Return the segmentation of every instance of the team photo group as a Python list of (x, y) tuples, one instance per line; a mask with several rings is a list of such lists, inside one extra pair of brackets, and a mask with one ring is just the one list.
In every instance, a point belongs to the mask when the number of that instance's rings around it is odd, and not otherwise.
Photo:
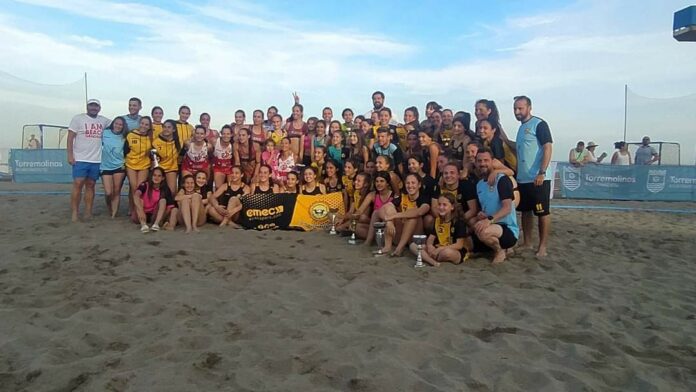
[[(251, 122), (243, 110), (234, 112), (234, 121), (214, 130), (209, 113), (201, 113), (197, 121), (191, 121), (191, 108), (181, 105), (175, 115), (167, 115), (161, 106), (153, 106), (149, 115), (141, 115), (142, 101), (134, 96), (128, 102), (128, 113), (112, 120), (100, 115), (101, 103), (95, 99), (87, 100), (86, 113), (75, 115), (70, 124), (67, 142), (68, 162), (72, 165), (73, 183), (71, 198), (72, 220), (91, 219), (97, 181), (101, 178), (107, 210), (112, 218), (120, 217), (119, 210), (128, 210), (128, 216), (144, 233), (181, 227), (188, 233), (199, 232), (203, 225), (238, 228), (246, 201), (258, 194), (341, 195), (345, 213), (335, 217), (334, 226), (342, 234), (353, 235), (371, 245), (378, 233), (379, 253), (395, 257), (408, 252), (421, 255), (422, 260), (435, 267), (442, 262), (460, 263), (478, 254), (489, 255), (493, 263), (503, 262), (513, 251), (531, 249), (540, 257), (546, 256), (550, 225), (549, 206), (551, 179), (546, 172), (551, 160), (552, 138), (548, 123), (532, 114), (532, 100), (526, 96), (513, 97), (511, 109), (521, 125), (509, 138), (501, 125), (499, 109), (494, 101), (480, 98), (473, 106), (474, 118), (466, 111), (454, 111), (429, 101), (422, 112), (414, 105), (399, 113), (403, 121), (385, 103), (385, 94), (379, 91), (372, 93), (372, 109), (361, 116), (346, 107), (336, 120), (333, 109), (325, 106), (320, 117), (307, 117), (296, 93), (290, 116), (284, 119), (275, 106), (251, 112)], [(128, 179), (127, 206), (120, 206), (122, 188)], [(538, 224), (538, 244), (531, 243), (535, 220)], [(424, 239), (424, 244), (414, 244), (414, 235)]]

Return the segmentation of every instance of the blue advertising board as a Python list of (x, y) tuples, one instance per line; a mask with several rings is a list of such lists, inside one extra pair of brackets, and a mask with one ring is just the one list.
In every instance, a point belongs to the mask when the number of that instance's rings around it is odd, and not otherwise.
[(18, 183), (72, 183), (72, 167), (67, 161), (67, 153), (65, 149), (38, 149), (34, 150), (26, 149), (12, 149), (10, 152), (9, 162), (9, 167), (13, 176), (13, 180)]
[(617, 165), (586, 165), (578, 168), (566, 163), (559, 163), (558, 168), (561, 184), (560, 188), (562, 197), (571, 198), (614, 200), (678, 201), (696, 201), (696, 166), (638, 165), (623, 166)]

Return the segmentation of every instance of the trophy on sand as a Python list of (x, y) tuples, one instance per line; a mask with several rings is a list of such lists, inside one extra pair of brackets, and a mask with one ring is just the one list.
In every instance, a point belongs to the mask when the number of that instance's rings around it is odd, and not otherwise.
[(413, 235), (413, 241), (416, 246), (418, 251), (416, 263), (415, 262), (414, 268), (422, 268), (426, 266), (423, 262), (422, 257), (422, 249), (424, 248), (426, 239), (428, 237), (425, 235)]
[(353, 215), (350, 222), (350, 227), (351, 235), (348, 241), (349, 245), (355, 245), (357, 244), (356, 235), (357, 221), (357, 217)]
[(330, 235), (335, 235), (337, 234), (336, 227), (336, 221), (338, 210), (337, 208), (330, 208), (329, 211), (329, 215), (331, 222), (331, 228), (329, 232)]
[(159, 156), (156, 148), (152, 148), (150, 151), (150, 154), (153, 166), (151, 167), (154, 168), (159, 167)]
[(376, 257), (386, 255), (382, 250), (385, 245), (385, 232), (386, 222), (374, 222), (373, 226), (375, 230), (375, 238), (378, 248), (378, 250), (374, 253)]

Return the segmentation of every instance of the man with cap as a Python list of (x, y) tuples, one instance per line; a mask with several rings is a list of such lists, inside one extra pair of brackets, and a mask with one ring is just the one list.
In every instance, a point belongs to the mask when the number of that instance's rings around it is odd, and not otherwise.
[(95, 195), (95, 185), (100, 173), (99, 169), (101, 161), (102, 143), (102, 131), (110, 125), (110, 120), (103, 116), (98, 115), (101, 109), (100, 102), (95, 99), (89, 99), (87, 103), (86, 113), (75, 115), (70, 123), (67, 142), (68, 162), (72, 167), (73, 185), (71, 195), (72, 222), (78, 221), (78, 213), (83, 187), (85, 191), (84, 204), (85, 202), (84, 215), (85, 220), (91, 218), (93, 203)]
[(587, 154), (586, 162), (592, 164), (599, 164), (606, 158), (607, 154), (608, 153), (604, 152), (598, 157), (596, 157), (594, 152), (597, 146), (598, 146), (595, 142), (591, 141), (590, 141), (585, 148), (587, 152), (586, 154)]
[(636, 151), (634, 157), (634, 161), (636, 165), (650, 165), (655, 162), (659, 161), (660, 157), (657, 151), (654, 147), (650, 146), (650, 139), (648, 136), (644, 136), (642, 140), (642, 144)]

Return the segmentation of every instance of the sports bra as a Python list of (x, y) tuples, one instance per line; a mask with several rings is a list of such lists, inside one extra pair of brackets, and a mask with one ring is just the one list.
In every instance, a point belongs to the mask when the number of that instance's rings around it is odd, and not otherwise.
[(322, 194), (319, 185), (317, 184), (314, 189), (310, 192), (306, 191), (306, 190), (303, 185), (302, 189), (301, 194), (306, 195), (318, 195)]
[(339, 192), (343, 191), (344, 187), (344, 185), (340, 178), (336, 181), (336, 185), (332, 186), (330, 185), (330, 181), (327, 180), (325, 183), (326, 193), (332, 193)]
[(289, 138), (299, 138), (303, 135), (306, 134), (308, 128), (306, 123), (304, 121), (302, 125), (299, 129), (293, 127), (293, 122), (291, 121), (288, 125), (288, 130), (287, 134)]
[(266, 139), (266, 134), (262, 126), (262, 131), (260, 135), (256, 133), (254, 133), (254, 127), (256, 126), (252, 126), (250, 131), (251, 133), (251, 140), (262, 145), (265, 143)]
[(380, 209), (380, 208), (386, 204), (387, 204), (394, 200), (393, 196), (393, 192), (390, 192), (390, 193), (386, 201), (382, 201), (379, 192), (376, 192), (374, 202), (374, 209), (375, 211)]
[(266, 190), (265, 191), (261, 189), (258, 185), (254, 185), (253, 195), (260, 194), (273, 194), (273, 187), (270, 183), (269, 185), (269, 188)]
[(231, 185), (228, 182), (227, 187), (227, 188), (218, 198), (218, 203), (226, 207), (228, 203), (231, 198), (236, 196), (240, 196), (244, 194), (244, 186), (242, 185), (236, 190), (232, 189)]
[(229, 145), (223, 148), (219, 139), (218, 139), (215, 145), (213, 154), (216, 159), (223, 160), (228, 160), (232, 158), (232, 143), (228, 144)]

